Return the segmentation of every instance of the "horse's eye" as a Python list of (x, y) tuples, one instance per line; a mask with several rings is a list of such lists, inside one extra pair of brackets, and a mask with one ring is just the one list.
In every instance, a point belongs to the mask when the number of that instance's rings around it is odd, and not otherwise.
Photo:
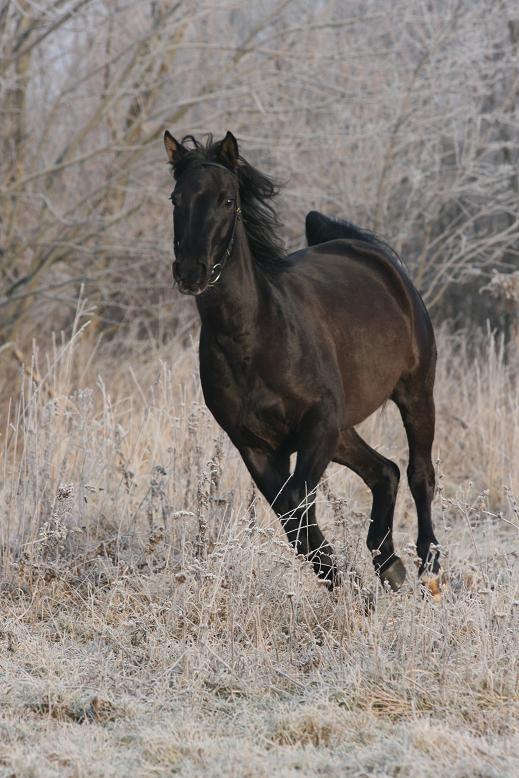
[(232, 199), (229, 198), (224, 201), (224, 205), (226, 208), (230, 208), (232, 207), (234, 202), (233, 199)]

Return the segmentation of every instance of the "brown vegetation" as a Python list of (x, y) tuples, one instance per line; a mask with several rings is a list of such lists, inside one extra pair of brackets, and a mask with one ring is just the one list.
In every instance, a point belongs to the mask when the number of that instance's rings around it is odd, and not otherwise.
[[(386, 3), (269, 1), (244, 7), (198, 3), (6, 0), (0, 8), (0, 544), (2, 563), (0, 586), (0, 776), (308, 775), (495, 776), (518, 774), (519, 686), (517, 639), (519, 623), (519, 362), (512, 335), (517, 325), (518, 220), (517, 173), (518, 24), (515, 3), (460, 0), (436, 4), (395, 0), (388, 15)], [(167, 125), (177, 133), (234, 130), (252, 162), (287, 181), (279, 202), (290, 248), (302, 244), (304, 212), (313, 206), (383, 232), (404, 255), (436, 318), (463, 312), (478, 322), (491, 317), (492, 327), (472, 335), (439, 326), (436, 524), (449, 585), (440, 604), (421, 592), (412, 575), (397, 596), (377, 586), (365, 543), (371, 500), (361, 481), (340, 467), (330, 467), (318, 494), (320, 515), (343, 568), (352, 563), (374, 598), (374, 610), (366, 616), (364, 592), (348, 581), (331, 595), (289, 548), (271, 511), (254, 491), (237, 454), (203, 405), (197, 372), (195, 309), (170, 289), (171, 231), (168, 176), (160, 136)], [(407, 448), (397, 410), (390, 404), (363, 424), (362, 435), (405, 470)], [(413, 567), (416, 522), (411, 495), (403, 483), (397, 507), (395, 542)]]
[[(312, 206), (382, 232), (404, 255), (427, 302), (434, 309), (481, 318), (492, 314), (492, 303), (476, 293), (494, 268), (506, 271), (517, 267), (518, 215), (517, 64), (519, 26), (514, 2), (503, 0), (498, 14), (492, 1), (448, 0), (440, 8), (425, 1), (396, 0), (389, 14), (383, 1), (307, 3), (302, 0), (271, 0), (242, 9), (203, 2), (135, 2), (7, 0), (0, 13), (0, 334), (29, 357), (32, 336), (71, 324), (80, 283), (97, 308), (95, 328), (111, 336), (122, 326), (134, 336), (149, 327), (165, 332), (185, 321), (187, 308), (169, 295), (171, 249), (167, 170), (159, 140), (166, 126), (181, 133), (233, 130), (254, 163), (287, 181), (287, 197), (280, 205), (290, 247), (301, 245), (304, 214)], [(459, 284), (472, 282), (470, 300)]]
[[(412, 577), (398, 596), (377, 588), (365, 541), (370, 505), (369, 493), (360, 480), (340, 467), (330, 467), (318, 496), (322, 524), (337, 549), (342, 570), (349, 559), (374, 595), (374, 611), (365, 615), (363, 593), (347, 582), (333, 596), (316, 581), (309, 564), (294, 557), (269, 507), (251, 491), (251, 482), (235, 450), (219, 431), (203, 405), (196, 374), (195, 347), (183, 349), (174, 343), (156, 351), (155, 367), (126, 360), (99, 377), (85, 330), (55, 350), (44, 366), (34, 363), (42, 382), (24, 377), (25, 390), (12, 406), (4, 440), (0, 500), (3, 556), (1, 652), (4, 712), (0, 765), (5, 775), (158, 775), (251, 775), (336, 774), (511, 775), (517, 771), (519, 704), (517, 630), (519, 626), (518, 545), (519, 521), (517, 452), (519, 448), (517, 365), (505, 364), (502, 345), (491, 338), (473, 346), (474, 356), (467, 356), (465, 340), (441, 334), (438, 391), (439, 427), (435, 450), (440, 483), (434, 511), (450, 585), (439, 605), (423, 594)], [(395, 409), (389, 406), (363, 425), (367, 439), (405, 468), (406, 440)], [(416, 522), (411, 495), (403, 486), (397, 507), (396, 544), (413, 567)]]

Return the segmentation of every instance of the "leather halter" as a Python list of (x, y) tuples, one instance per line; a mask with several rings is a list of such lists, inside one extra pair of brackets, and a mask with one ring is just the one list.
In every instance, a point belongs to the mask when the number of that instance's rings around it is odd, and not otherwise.
[[(241, 220), (241, 209), (238, 203), (238, 198), (237, 196), (234, 212), (234, 220), (231, 235), (228, 244), (220, 261), (214, 264), (211, 270), (210, 278), (208, 283), (208, 287), (214, 287), (220, 278), (223, 271), (231, 255), (234, 245), (236, 234), (237, 223)], [(202, 167), (211, 166), (221, 168), (232, 173), (228, 168), (221, 164), (214, 162), (205, 162), (201, 164)]]
[[(237, 191), (236, 204), (234, 211), (234, 218), (232, 230), (230, 238), (226, 248), (219, 262), (215, 263), (211, 269), (209, 281), (207, 287), (214, 287), (220, 278), (223, 271), (231, 255), (234, 246), (236, 235), (237, 223), (241, 221), (242, 215), (241, 208), (238, 203), (238, 193)], [(232, 174), (231, 170), (222, 164), (215, 162), (203, 162), (198, 166), (203, 167), (211, 166), (223, 169), (227, 172)]]

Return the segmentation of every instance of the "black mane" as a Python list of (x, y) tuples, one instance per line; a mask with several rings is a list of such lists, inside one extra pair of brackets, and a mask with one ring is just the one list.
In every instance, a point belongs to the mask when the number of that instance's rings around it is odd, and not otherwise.
[(175, 166), (174, 173), (176, 179), (189, 168), (205, 162), (216, 162), (221, 164), (237, 177), (243, 221), (252, 255), (257, 264), (267, 271), (276, 272), (286, 266), (286, 254), (283, 241), (280, 235), (281, 225), (270, 200), (278, 194), (279, 186), (273, 179), (260, 172), (251, 165), (240, 155), (236, 166), (232, 167), (221, 152), (222, 141), (214, 141), (212, 135), (208, 135), (205, 144), (196, 139), (192, 134), (182, 138), (182, 145), (188, 149)]

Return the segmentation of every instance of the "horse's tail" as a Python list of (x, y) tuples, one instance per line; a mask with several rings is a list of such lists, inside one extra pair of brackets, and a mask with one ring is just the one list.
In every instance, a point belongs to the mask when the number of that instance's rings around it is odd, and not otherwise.
[(316, 211), (310, 211), (306, 217), (305, 223), (306, 235), (308, 246), (312, 246), (338, 239), (365, 241), (379, 248), (394, 261), (403, 266), (403, 261), (391, 246), (379, 238), (372, 231), (361, 228), (346, 220), (333, 218)]

